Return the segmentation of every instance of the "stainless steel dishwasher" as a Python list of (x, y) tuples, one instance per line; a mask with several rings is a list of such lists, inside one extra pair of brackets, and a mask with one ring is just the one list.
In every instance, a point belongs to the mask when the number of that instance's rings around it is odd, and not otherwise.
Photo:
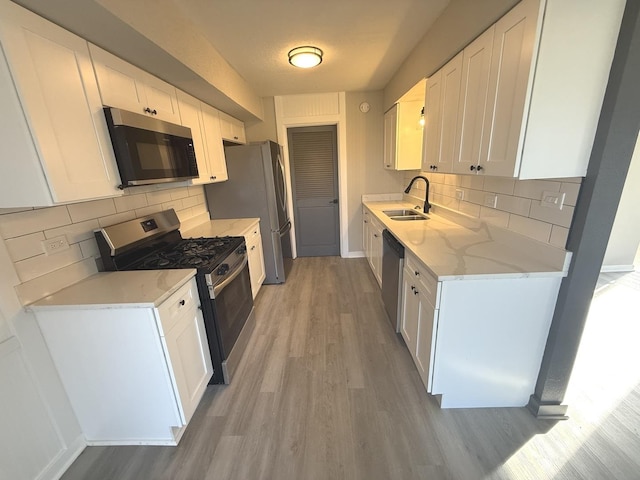
[(384, 306), (391, 324), (396, 332), (400, 332), (401, 306), (401, 282), (404, 259), (404, 247), (386, 228), (383, 232), (383, 248), (382, 271), (382, 295)]

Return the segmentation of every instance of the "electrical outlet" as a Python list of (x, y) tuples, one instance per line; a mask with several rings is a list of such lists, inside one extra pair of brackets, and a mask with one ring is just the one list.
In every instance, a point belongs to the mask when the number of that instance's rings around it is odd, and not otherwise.
[(565, 193), (544, 191), (542, 194), (541, 202), (541, 206), (554, 209), (561, 210), (563, 206), (565, 197)]
[(44, 250), (47, 255), (55, 254), (63, 251), (69, 249), (69, 245), (65, 235), (63, 235), (50, 239), (46, 239), (41, 242)]
[(456, 189), (455, 192), (455, 198), (458, 200), (464, 200), (464, 191), (460, 189)]
[(497, 195), (495, 194), (486, 194), (484, 198), (484, 206), (492, 208), (496, 208), (497, 202)]

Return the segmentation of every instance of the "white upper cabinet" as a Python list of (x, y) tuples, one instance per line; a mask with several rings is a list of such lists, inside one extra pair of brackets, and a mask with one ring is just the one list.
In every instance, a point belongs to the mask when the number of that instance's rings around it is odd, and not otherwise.
[(442, 68), (427, 79), (425, 111), (425, 135), (422, 169), (445, 173), (478, 174), (526, 179), (576, 177), (585, 175), (610, 69), (625, 2), (621, 0), (602, 1), (558, 0), (523, 0)]
[(456, 132), (461, 79), (462, 75), (462, 52), (461, 52), (427, 80), (426, 93), (424, 139), (425, 145), (422, 169), (447, 173), (452, 172), (456, 143)]
[(182, 125), (191, 129), (198, 168), (199, 178), (191, 180), (191, 184), (203, 184), (217, 182), (228, 179), (221, 135), (216, 110), (197, 99), (183, 92), (178, 90), (177, 94)]
[(245, 127), (243, 122), (232, 117), (223, 112), (219, 112), (219, 119), (222, 138), (232, 142), (242, 144), (246, 143), (246, 138)]
[(219, 117), (220, 112), (206, 104), (202, 103), (203, 122), (203, 126), (205, 145), (207, 153), (210, 182), (220, 182), (228, 179), (226, 161), (224, 153), (223, 138), (221, 134), (221, 123)]
[(423, 130), (420, 123), (421, 113), (424, 103), (421, 99), (408, 101), (402, 99), (384, 114), (384, 168), (396, 170), (417, 170), (421, 167)]
[(121, 108), (136, 113), (147, 115), (176, 124), (181, 124), (176, 88), (171, 85), (94, 45), (90, 45), (90, 49), (103, 103), (107, 106)]
[(585, 175), (605, 91), (625, 2), (624, 0), (599, 1), (563, 0), (523, 0), (495, 24), (495, 29), (481, 152), (478, 165), (484, 169), (479, 172), (487, 175), (517, 177), (522, 179), (575, 177)]
[(100, 97), (86, 41), (7, 0), (1, 0), (0, 5), (0, 41), (4, 55), (0, 57), (0, 141), (3, 146), (3, 165), (0, 177), (0, 207), (42, 206), (79, 201), (122, 194), (117, 188), (120, 183)]
[(457, 121), (457, 134), (455, 140), (455, 151), (453, 159), (453, 173), (470, 173), (476, 169), (480, 161), (484, 120), (495, 26), (494, 25), (463, 50), (462, 67), (461, 91)]

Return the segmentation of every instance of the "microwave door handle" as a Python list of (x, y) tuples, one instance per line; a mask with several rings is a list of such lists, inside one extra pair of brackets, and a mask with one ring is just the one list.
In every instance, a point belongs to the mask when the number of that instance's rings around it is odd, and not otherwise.
[(237, 277), (239, 276), (244, 268), (248, 262), (248, 258), (245, 254), (242, 263), (223, 281), (217, 285), (213, 288), (213, 292), (211, 298), (215, 299), (218, 294)]

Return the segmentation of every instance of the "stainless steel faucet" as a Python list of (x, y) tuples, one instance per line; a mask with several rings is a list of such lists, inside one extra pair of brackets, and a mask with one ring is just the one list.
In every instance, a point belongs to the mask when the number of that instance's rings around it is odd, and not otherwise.
[(410, 182), (408, 186), (404, 191), (408, 195), (414, 182), (418, 179), (422, 179), (425, 181), (426, 187), (425, 199), (423, 209), (423, 211), (426, 215), (431, 207), (431, 205), (428, 200), (429, 194), (429, 182), (427, 178), (423, 176), (419, 175), (414, 177)]

